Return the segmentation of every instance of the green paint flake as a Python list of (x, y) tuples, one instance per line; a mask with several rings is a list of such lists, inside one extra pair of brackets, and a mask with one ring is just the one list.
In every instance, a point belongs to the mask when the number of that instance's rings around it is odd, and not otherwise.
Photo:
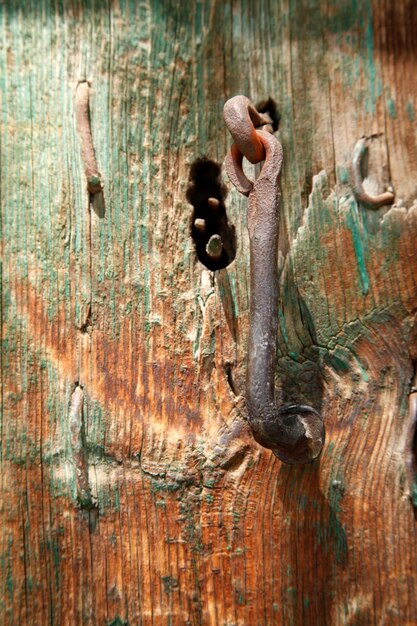
[(365, 30), (365, 39), (366, 43), (365, 54), (365, 66), (367, 71), (368, 85), (368, 93), (366, 101), (366, 110), (371, 113), (375, 113), (376, 97), (376, 85), (375, 76), (374, 53), (374, 40), (373, 33), (372, 10), (371, 6), (367, 4), (366, 8), (368, 24)]
[(50, 544), (50, 547), (52, 551), (53, 557), (54, 566), (55, 574), (55, 582), (57, 591), (60, 587), (60, 556), (59, 545), (57, 539), (53, 539)]
[(411, 488), (411, 494), (410, 494), (413, 506), (417, 508), (417, 473), (416, 475), (415, 473), (414, 478)]
[(291, 359), (296, 360), (297, 358), (297, 354), (293, 351), (290, 350), (290, 345), (286, 327), (284, 316), (281, 309), (278, 310), (278, 315), (279, 323), (282, 335), (285, 343), (289, 351), (288, 353), (291, 358)]
[(394, 119), (397, 117), (396, 106), (394, 100), (390, 97), (388, 97), (387, 100), (387, 110), (391, 118)]
[(175, 480), (169, 481), (165, 478), (159, 480), (153, 479), (151, 483), (151, 488), (154, 493), (163, 492), (173, 493), (179, 490), (186, 485), (186, 481), (183, 482)]
[(415, 118), (414, 106), (413, 103), (409, 100), (408, 100), (405, 106), (405, 109), (408, 117), (410, 121), (414, 122)]
[(98, 504), (99, 508), (99, 511), (100, 515), (104, 515), (106, 510), (110, 508), (111, 506), (111, 498), (110, 493), (108, 489), (103, 487), (98, 488), (97, 499)]
[(336, 173), (337, 179), (340, 185), (341, 184), (348, 184), (350, 179), (348, 169), (342, 166), (338, 165), (337, 164)]
[(347, 557), (348, 549), (346, 533), (338, 518), (341, 508), (341, 502), (345, 494), (346, 489), (342, 480), (331, 479), (328, 498), (329, 506), (328, 522), (317, 521), (313, 522), (316, 533), (318, 544), (326, 554), (329, 550), (333, 551), (337, 563), (344, 563)]
[(358, 207), (355, 201), (353, 199), (346, 215), (346, 224), (351, 232), (353, 244), (355, 252), (359, 274), (362, 285), (362, 292), (365, 296), (369, 290), (369, 276), (366, 267), (365, 259), (366, 257), (366, 238), (364, 235), (364, 230), (359, 219)]
[(244, 603), (244, 601), (242, 591), (237, 588), (236, 587), (234, 591), (237, 602), (241, 607)]
[(334, 510), (330, 507), (328, 522), (324, 524), (320, 522), (313, 522), (313, 526), (316, 532), (317, 540), (319, 545), (326, 554), (328, 553), (331, 547), (334, 551), (336, 562), (340, 564), (345, 562), (348, 551), (347, 539), (345, 531)]
[(329, 457), (331, 456), (335, 445), (334, 442), (330, 442), (328, 446), (328, 448), (327, 453)]
[(116, 485), (113, 486), (113, 487), (114, 507), (116, 511), (120, 511), (120, 494), (119, 487)]
[(324, 354), (324, 362), (336, 372), (340, 374), (345, 373), (349, 371), (349, 365), (343, 357), (338, 355), (336, 349), (333, 353), (329, 352)]
[(362, 364), (359, 360), (360, 359), (356, 358), (356, 362), (360, 370), (361, 376), (364, 382), (368, 382), (369, 380), (369, 376)]
[[(336, 34), (336, 39), (339, 45), (340, 53), (340, 70), (344, 87), (348, 89), (353, 87), (357, 89), (356, 83), (360, 80), (364, 85), (361, 96), (365, 110), (369, 113), (374, 114), (376, 103), (376, 98), (380, 96), (381, 90), (381, 82), (377, 76), (374, 60), (374, 40), (372, 3), (368, 0), (361, 2), (354, 0), (346, 0), (342, 2), (335, 0), (331, 1), (332, 10), (326, 14), (326, 23), (329, 30)], [(323, 15), (319, 13), (319, 17), (323, 19)]]
[(123, 620), (123, 619), (118, 616), (116, 616), (113, 620), (106, 622), (106, 626), (129, 626), (128, 621)]
[[(8, 538), (7, 559), (6, 587), (8, 595), (11, 601), (13, 597), (13, 587), (14, 589), (13, 581), (13, 577), (12, 564), (13, 560), (12, 556), (13, 538), (10, 534)], [(4, 570), (4, 561), (2, 557), (2, 567)]]

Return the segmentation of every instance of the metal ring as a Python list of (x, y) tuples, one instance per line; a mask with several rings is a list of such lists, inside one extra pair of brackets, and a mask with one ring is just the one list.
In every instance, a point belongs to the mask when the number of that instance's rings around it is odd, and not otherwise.
[(236, 145), (240, 151), (251, 163), (255, 164), (265, 159), (265, 152), (264, 147), (257, 134), (256, 128), (268, 124), (269, 119), (257, 111), (254, 105), (246, 96), (238, 95), (228, 100), (224, 106), (224, 120), (233, 138)]
[[(227, 154), (225, 162), (226, 170), (230, 180), (239, 192), (246, 196), (251, 192), (255, 183), (247, 178), (243, 170), (242, 164), (244, 155), (236, 144), (233, 144)], [(262, 169), (258, 181), (263, 175), (267, 175), (269, 168), (281, 168), (282, 158), (282, 149), (280, 144), (274, 135), (264, 131), (256, 130), (257, 140), (261, 143), (265, 156), (265, 163)]]

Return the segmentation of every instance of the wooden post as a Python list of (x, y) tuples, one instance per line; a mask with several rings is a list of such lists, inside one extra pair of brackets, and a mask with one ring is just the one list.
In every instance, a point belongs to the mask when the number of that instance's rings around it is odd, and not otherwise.
[[(414, 2), (245, 0), (178, 2), (173, 0), (3, 1), (0, 10), (2, 277), (2, 362), (0, 608), (1, 624), (174, 625), (408, 625), (417, 624), (416, 522), (414, 515), (414, 416), (409, 414), (409, 393), (415, 377), (417, 289), (416, 11)], [(186, 200), (191, 164), (202, 155), (221, 164), (231, 141), (221, 116), (224, 101), (239, 92), (258, 102), (272, 96), (281, 115), (280, 138), (284, 153), (279, 265), (280, 299), (276, 386), (281, 401), (303, 401), (324, 415), (327, 437), (321, 458), (309, 466), (286, 466), (253, 440), (246, 421), (244, 401), (248, 327), (249, 258), (245, 200), (231, 186), (224, 202), (229, 224), (235, 228), (236, 257), (227, 268), (212, 273), (197, 260), (191, 229), (192, 208)], [(89, 124), (102, 192), (89, 195), (76, 119), (75, 96), (79, 81), (89, 81)], [(365, 135), (369, 158), (363, 169), (365, 192), (375, 195), (393, 186), (396, 204), (372, 211), (354, 198), (351, 167), (354, 146)]]

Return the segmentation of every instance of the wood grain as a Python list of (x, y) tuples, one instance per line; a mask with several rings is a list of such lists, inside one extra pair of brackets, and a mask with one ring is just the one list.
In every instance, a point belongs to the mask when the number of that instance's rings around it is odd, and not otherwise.
[[(2, 275), (2, 361), (0, 609), (2, 624), (193, 625), (417, 625), (416, 524), (405, 469), (408, 395), (416, 361), (417, 198), (416, 87), (415, 74), (417, 14), (412, 0), (277, 1), (251, 0), (182, 2), (153, 0), (2, 1), (0, 8)], [(242, 92), (256, 102), (272, 95), (281, 113), (280, 139), (284, 150), (280, 247), (280, 307), (276, 388), (282, 400), (307, 401), (325, 416), (327, 439), (321, 460), (304, 467), (287, 467), (254, 442), (246, 425), (243, 399), (248, 325), (249, 258), (245, 200), (231, 189), (226, 201), (229, 220), (236, 226), (237, 258), (227, 269), (212, 274), (196, 260), (190, 229), (191, 208), (185, 200), (190, 164), (201, 155), (221, 162), (231, 142), (221, 116), (225, 99)], [(74, 111), (75, 86), (88, 79), (93, 143), (104, 195), (89, 204)], [(371, 212), (357, 204), (351, 192), (349, 167), (357, 139), (372, 136), (365, 190), (377, 194), (392, 184), (397, 204)], [(87, 465), (91, 503), (80, 498), (76, 441), (83, 446), (81, 465)], [(71, 398), (77, 386), (83, 390), (82, 409), (71, 431)]]

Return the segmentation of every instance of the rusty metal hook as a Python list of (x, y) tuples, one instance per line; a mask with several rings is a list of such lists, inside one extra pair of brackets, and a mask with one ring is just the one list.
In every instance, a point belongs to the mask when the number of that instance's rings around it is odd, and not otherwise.
[(102, 191), (102, 184), (100, 175), (98, 171), (97, 163), (93, 143), (90, 125), (90, 108), (89, 101), (90, 87), (88, 81), (80, 81), (77, 86), (75, 97), (75, 107), (77, 127), (81, 142), (81, 154), (86, 176), (88, 192), (93, 195)]
[(377, 209), (383, 206), (393, 204), (395, 196), (390, 190), (376, 196), (372, 196), (364, 190), (362, 178), (362, 164), (365, 153), (367, 149), (366, 142), (366, 138), (362, 137), (356, 144), (353, 152), (352, 167), (353, 180), (352, 181), (352, 190), (356, 200), (369, 209)]
[[(279, 179), (283, 155), (281, 145), (275, 136), (263, 130), (256, 130), (244, 111), (253, 109), (247, 106), (248, 98), (239, 95), (239, 102), (233, 97), (234, 107), (228, 101), (225, 106), (225, 120), (229, 128), (231, 111), (236, 109), (236, 103), (243, 108), (232, 126), (234, 139), (242, 128), (243, 140), (233, 146), (226, 157), (226, 169), (231, 181), (241, 193), (249, 197), (247, 220), (250, 243), (250, 320), (246, 385), (246, 402), (249, 423), (255, 440), (265, 447), (271, 449), (276, 456), (286, 463), (294, 464), (310, 462), (321, 453), (325, 436), (323, 421), (319, 413), (310, 406), (292, 404), (278, 407), (275, 401), (274, 377), (276, 364), (276, 344), (278, 325), (278, 277), (277, 266), (280, 196)], [(248, 179), (242, 169), (242, 156), (253, 155), (248, 146), (251, 137), (255, 136), (265, 155), (265, 162), (258, 178), (253, 182)], [(258, 156), (261, 151), (255, 147)]]

